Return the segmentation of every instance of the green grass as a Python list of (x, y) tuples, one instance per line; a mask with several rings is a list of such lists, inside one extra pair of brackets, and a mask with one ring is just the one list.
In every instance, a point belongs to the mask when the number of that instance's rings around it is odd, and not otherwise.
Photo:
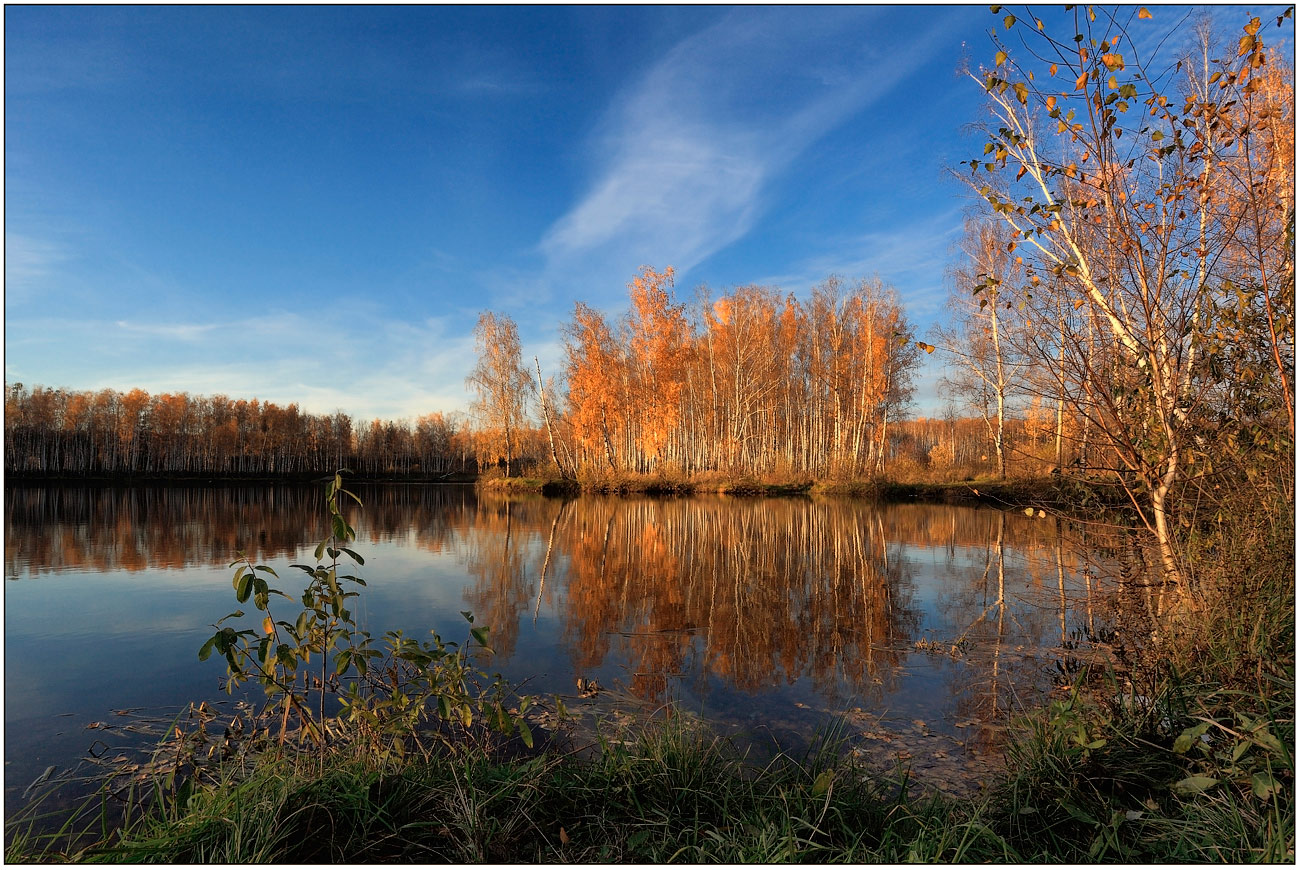
[[(247, 774), (202, 786), (181, 803), (165, 798), (117, 831), (71, 848), (10, 826), (7, 860), (220, 863), (430, 862), (743, 863), (770, 862), (1205, 862), (1288, 861), (1294, 858), (1294, 795), (1290, 787), (1261, 800), (1249, 788), (1226, 780), (1199, 793), (1179, 795), (1169, 787), (1201, 767), (1201, 761), (1172, 751), (1143, 714), (1126, 718), (1092, 705), (1059, 703), (1029, 720), (1012, 750), (1012, 774), (977, 799), (956, 799), (907, 788), (905, 782), (860, 768), (828, 741), (798, 759), (783, 754), (760, 765), (702, 727), (679, 717), (651, 725), (629, 741), (605, 739), (582, 755), (548, 750), (530, 757), (503, 757), (480, 747), (453, 753), (378, 762), (343, 754), (325, 764), (267, 757)], [(1213, 750), (1221, 773), (1233, 747), (1220, 741)], [(1267, 753), (1280, 777), (1290, 756)], [(1294, 723), (1281, 710), (1275, 733)]]
[(119, 832), (96, 843), (69, 848), (12, 829), (7, 856), (10, 860), (220, 863), (423, 862), (744, 862), (1016, 859), (987, 826), (965, 818), (961, 805), (936, 798), (915, 799), (903, 795), (898, 784), (872, 777), (826, 748), (799, 759), (781, 755), (759, 767), (725, 742), (679, 720), (653, 726), (631, 742), (605, 741), (582, 757), (551, 752), (512, 761), (478, 750), (375, 766), (353, 758), (321, 766), (268, 758), (243, 779), (230, 778), (198, 789), (182, 806), (164, 801)]

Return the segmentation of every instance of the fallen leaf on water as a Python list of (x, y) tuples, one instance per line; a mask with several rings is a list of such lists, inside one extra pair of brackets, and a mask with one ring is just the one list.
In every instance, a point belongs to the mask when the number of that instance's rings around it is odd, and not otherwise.
[(86, 726), (88, 730), (95, 730), (104, 728), (108, 727), (106, 723), (99, 721), (95, 721)]

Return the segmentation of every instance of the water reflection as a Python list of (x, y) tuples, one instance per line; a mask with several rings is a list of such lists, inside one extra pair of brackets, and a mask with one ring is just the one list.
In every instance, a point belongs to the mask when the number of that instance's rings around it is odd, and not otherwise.
[[(1050, 685), (1050, 665), (1071, 633), (1097, 625), (1102, 590), (1087, 561), (1112, 556), (1116, 543), (1104, 529), (1086, 529), (1045, 517), (944, 505), (873, 505), (852, 500), (586, 497), (576, 500), (482, 497), (466, 486), (361, 486), (364, 507), (352, 518), (365, 556), (369, 628), (464, 634), (457, 610), (473, 610), (479, 624), (490, 625), (499, 668), (514, 681), (542, 674), (529, 691), (572, 691), (574, 676), (598, 676), (653, 704), (673, 697), (746, 722), (775, 720), (792, 708), (887, 710), (954, 735), (964, 720), (988, 721)], [(60, 625), (48, 621), (66, 598), (90, 615), (100, 586), (117, 602), (114, 637), (89, 637), (106, 619), (86, 617), (68, 644), (83, 643), (95, 662), (129, 660), (134, 651), (115, 651), (116, 637), (145, 636), (154, 644), (163, 619), (174, 625), (173, 654), (153, 657), (170, 669), (155, 676), (156, 688), (130, 686), (131, 703), (146, 703), (170, 679), (166, 701), (209, 695), (218, 672), (193, 658), (208, 623), (230, 603), (228, 564), (240, 550), (277, 567), (301, 557), (323, 532), (320, 489), (294, 486), (92, 488), (10, 487), (5, 494), (5, 570), (8, 581), (6, 655), (27, 681), (6, 686), (6, 722), (46, 709), (61, 713), (82, 700), (72, 688), (57, 699), (40, 695), (55, 684), (34, 644), (60, 640)], [(152, 569), (173, 570), (172, 594)], [(75, 590), (55, 579), (86, 574)], [(84, 711), (87, 721), (105, 715), (97, 709)]]
[[(474, 609), (508, 632), (542, 607), (564, 614), (564, 643), (579, 674), (599, 667), (611, 657), (627, 663), (630, 690), (651, 702), (667, 698), (671, 676), (716, 677), (749, 692), (808, 676), (817, 689), (832, 695), (845, 686), (866, 688), (899, 663), (900, 643), (914, 635), (921, 617), (911, 604), (912, 582), (905, 560), (890, 557), (880, 514), (864, 504), (817, 504), (804, 500), (731, 500), (702, 498), (664, 501), (603, 498), (571, 502), (481, 499), (469, 564), (475, 583), (468, 596)], [(531, 547), (512, 526), (544, 531), (544, 548)], [(514, 638), (506, 633), (497, 642), (508, 650)], [(550, 585), (543, 583), (542, 567), (552, 574)]]
[[(323, 536), (322, 489), (295, 485), (238, 485), (227, 487), (117, 486), (21, 486), (5, 488), (5, 574), (7, 579), (53, 571), (140, 571), (150, 568), (178, 568), (229, 564), (241, 550), (257, 561), (267, 562), (292, 556), (303, 542)], [(365, 542), (392, 541), (414, 529), (422, 547), (438, 553), (447, 547), (452, 529), (465, 526), (473, 516), (474, 494), (471, 487), (366, 487), (365, 507), (358, 520)]]

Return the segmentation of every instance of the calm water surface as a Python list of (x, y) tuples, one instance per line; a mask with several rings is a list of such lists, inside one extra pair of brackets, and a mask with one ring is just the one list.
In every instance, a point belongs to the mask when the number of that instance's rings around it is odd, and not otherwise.
[[(1100, 622), (1106, 598), (1077, 552), (1098, 550), (1079, 530), (1053, 519), (949, 505), (874, 505), (856, 500), (584, 497), (576, 500), (483, 497), (467, 486), (357, 485), (364, 507), (351, 511), (368, 586), (354, 611), (376, 637), (391, 628), (463, 639), (462, 609), (492, 629), (496, 668), (531, 694), (574, 694), (575, 678), (594, 679), (635, 708), (670, 700), (740, 733), (768, 733), (788, 746), (834, 715), (848, 713), (865, 749), (906, 759), (923, 739), (944, 741), (941, 756), (975, 751), (1001, 713), (1033, 702), (1049, 690), (1062, 643)], [(196, 657), (214, 621), (235, 608), (229, 564), (241, 550), (296, 584), (290, 562), (308, 561), (325, 528), (321, 489), (289, 486), (96, 488), (11, 486), (5, 491), (5, 806), (50, 764), (66, 768), (85, 755), (98, 733), (86, 727), (127, 709), (172, 713), (193, 700), (221, 698), (222, 663)]]

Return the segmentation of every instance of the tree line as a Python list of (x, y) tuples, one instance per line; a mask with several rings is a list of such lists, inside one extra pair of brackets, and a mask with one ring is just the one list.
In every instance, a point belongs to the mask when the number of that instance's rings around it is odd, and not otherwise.
[[(374, 420), (358, 427), (348, 414), (315, 415), (268, 402), (175, 394), (150, 396), (142, 391), (76, 391), (38, 386), (30, 389), (19, 383), (7, 386), (5, 410), (5, 468), (7, 472), (87, 477), (137, 474), (239, 476), (320, 475), (344, 466), (367, 476), (426, 477), (476, 473), (480, 463), (497, 464), (501, 441), (495, 432), (457, 414), (428, 414), (411, 421)], [(993, 462), (984, 425), (978, 417), (958, 416), (954, 405), (946, 416), (890, 421), (887, 471), (903, 478), (979, 475)], [(516, 462), (530, 469), (554, 465), (547, 424), (530, 422), (534, 416), (549, 418), (562, 439), (573, 430), (562, 390), (546, 414), (529, 414), (525, 407), (512, 433)], [(1018, 469), (1045, 472), (1053, 466), (1051, 413), (1031, 407), (1007, 423), (1008, 440), (1015, 444)], [(573, 455), (567, 444), (555, 445), (559, 455)]]
[(301, 411), (296, 403), (283, 407), (271, 402), (169, 393), (151, 395), (142, 390), (74, 391), (13, 383), (5, 385), (4, 458), (6, 472), (81, 476), (147, 474), (172, 475), (295, 475), (318, 474), (346, 467), (365, 474), (439, 476), (475, 470), (471, 433), (455, 414), (429, 413), (414, 420), (355, 422), (347, 413), (313, 414)]
[(484, 437), (479, 446), (509, 465), (517, 453), (511, 438), (537, 397), (550, 461), (567, 476), (667, 473), (785, 474), (851, 478), (880, 472), (891, 453), (890, 427), (900, 419), (913, 393), (913, 376), (922, 352), (893, 289), (872, 278), (848, 282), (834, 275), (815, 287), (806, 301), (771, 287), (745, 285), (715, 298), (703, 287), (690, 307), (673, 297), (674, 270), (645, 267), (629, 284), (629, 311), (613, 321), (583, 302), (576, 302), (571, 320), (563, 325), (562, 388), (523, 368), (515, 325), (506, 315), (488, 312), (478, 322), (480, 363), (470, 381), (479, 398), (473, 407)]

